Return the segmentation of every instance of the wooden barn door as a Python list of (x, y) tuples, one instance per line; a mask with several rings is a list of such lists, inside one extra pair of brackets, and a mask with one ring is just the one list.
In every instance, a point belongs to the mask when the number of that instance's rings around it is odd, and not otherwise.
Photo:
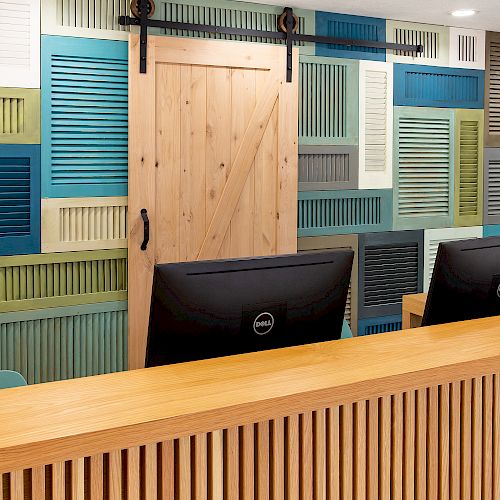
[[(143, 367), (148, 324), (153, 267), (157, 263), (268, 255), (296, 252), (297, 162), (298, 52), (294, 51), (293, 83), (286, 83), (286, 49), (282, 46), (182, 38), (148, 37), (147, 74), (139, 74), (139, 38), (135, 35), (130, 38), (129, 193), (129, 364), (131, 369)], [(140, 249), (145, 234), (140, 210), (146, 208), (150, 223), (150, 240), (146, 250)]]

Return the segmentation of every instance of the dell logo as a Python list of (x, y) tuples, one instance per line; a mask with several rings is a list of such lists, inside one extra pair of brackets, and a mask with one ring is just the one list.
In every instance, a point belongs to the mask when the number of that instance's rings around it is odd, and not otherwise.
[(253, 324), (253, 328), (254, 332), (258, 335), (264, 335), (270, 332), (274, 325), (274, 319), (273, 315), (267, 312), (263, 312), (256, 317)]

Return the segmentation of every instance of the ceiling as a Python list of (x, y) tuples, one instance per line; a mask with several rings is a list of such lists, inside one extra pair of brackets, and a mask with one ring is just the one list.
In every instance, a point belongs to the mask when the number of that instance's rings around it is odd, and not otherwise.
[[(280, 2), (273, 0), (250, 0), (256, 3), (275, 4), (292, 7), (382, 18), (451, 26), (474, 28), (500, 32), (500, 0), (291, 0)], [(467, 18), (457, 18), (450, 15), (451, 11), (464, 8), (477, 10), (477, 15)]]

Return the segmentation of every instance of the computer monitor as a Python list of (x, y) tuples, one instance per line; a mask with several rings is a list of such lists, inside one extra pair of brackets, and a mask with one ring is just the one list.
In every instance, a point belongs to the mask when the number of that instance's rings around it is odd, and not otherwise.
[(438, 250), (433, 275), (431, 281), (422, 324), (426, 326), (479, 318), (500, 315), (500, 237), (440, 243)]
[(155, 266), (146, 361), (147, 367), (190, 361), (338, 339), (341, 333), (353, 259), (353, 250), (343, 249), (331, 251), (257, 258), (162, 264)]

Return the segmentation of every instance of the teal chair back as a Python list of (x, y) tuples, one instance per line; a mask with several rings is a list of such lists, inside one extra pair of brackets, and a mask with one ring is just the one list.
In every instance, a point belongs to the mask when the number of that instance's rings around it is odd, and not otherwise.
[(0, 370), (0, 389), (3, 389), (16, 387), (23, 386), (27, 385), (26, 381), (21, 374), (17, 372), (6, 370)]
[(341, 339), (352, 338), (353, 336), (349, 326), (346, 320), (344, 318), (342, 330)]

